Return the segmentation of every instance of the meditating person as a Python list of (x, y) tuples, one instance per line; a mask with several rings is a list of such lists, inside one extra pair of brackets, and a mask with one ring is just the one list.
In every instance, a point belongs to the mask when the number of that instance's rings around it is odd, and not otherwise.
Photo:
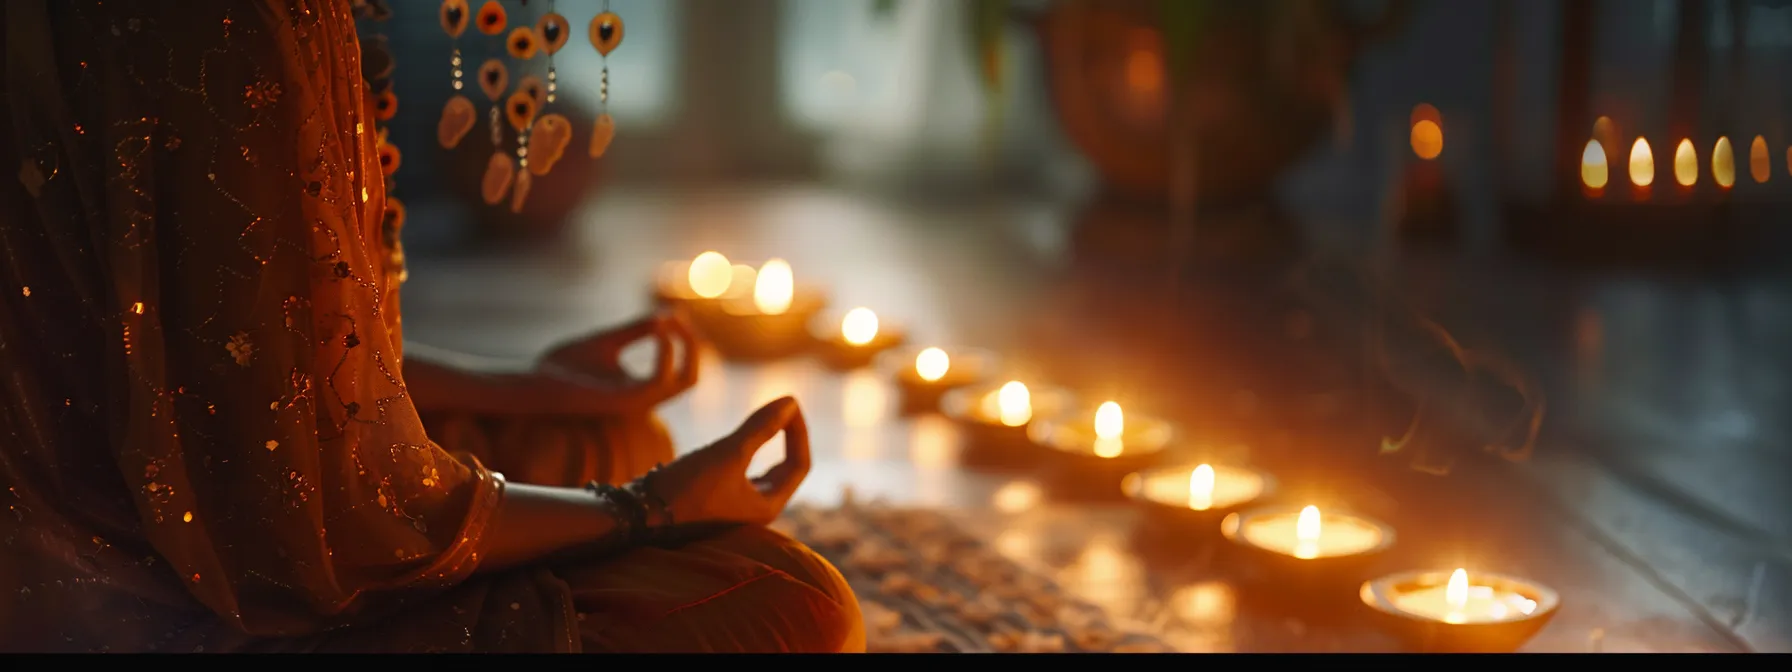
[[(7, 0), (0, 8), (0, 154), (10, 172), (0, 196), (0, 587), (0, 651), (217, 651), (518, 652), (677, 651), (832, 652), (864, 649), (857, 602), (837, 571), (812, 551), (764, 526), (779, 514), (809, 470), (808, 436), (798, 404), (786, 397), (759, 409), (733, 434), (675, 460), (650, 408), (694, 381), (694, 357), (674, 357), (689, 334), (675, 317), (662, 317), (556, 349), (528, 374), (480, 375), (404, 359), (392, 233), (380, 229), (386, 201), (348, 0)], [(649, 383), (628, 382), (614, 362), (620, 344), (645, 335), (661, 342), (657, 371)], [(758, 479), (745, 475), (752, 453), (782, 432), (787, 459)], [(453, 455), (425, 430), (418, 413), (433, 410), (468, 451)]]

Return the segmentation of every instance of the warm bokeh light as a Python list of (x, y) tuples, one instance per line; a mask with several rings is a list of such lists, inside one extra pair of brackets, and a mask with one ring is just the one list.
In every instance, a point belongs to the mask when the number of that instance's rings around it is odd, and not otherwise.
[(1450, 608), (1458, 610), (1466, 609), (1469, 593), (1469, 585), (1465, 569), (1457, 568), (1451, 575), (1448, 581), (1445, 592), (1445, 599)]
[(1123, 452), (1124, 418), (1123, 411), (1117, 402), (1109, 401), (1100, 405), (1095, 414), (1093, 425), (1097, 437), (1094, 446), (1094, 451), (1097, 456), (1108, 458), (1116, 457)]
[(1212, 496), (1214, 490), (1216, 476), (1213, 467), (1208, 464), (1200, 464), (1191, 472), (1189, 484), (1189, 508), (1199, 511), (1209, 510), (1213, 505)]
[(842, 322), (842, 336), (847, 343), (861, 346), (869, 343), (876, 337), (879, 327), (878, 317), (868, 308), (859, 307), (849, 311), (845, 316)]
[(1128, 85), (1133, 91), (1143, 93), (1156, 93), (1163, 88), (1165, 76), (1161, 54), (1154, 48), (1155, 44), (1144, 42), (1134, 48), (1128, 55), (1125, 65), (1126, 80)]
[(1442, 153), (1444, 141), (1441, 114), (1433, 105), (1422, 103), (1413, 108), (1410, 117), (1410, 144), (1415, 155), (1424, 160), (1433, 160)]
[(921, 351), (917, 356), (915, 363), (916, 374), (922, 379), (931, 382), (940, 380), (948, 372), (950, 365), (950, 359), (946, 352), (936, 347), (930, 347)]
[(1032, 414), (1029, 389), (1019, 381), (1010, 381), (1001, 387), (997, 395), (998, 419), (1002, 424), (1013, 427), (1023, 426), (1030, 421)]
[(723, 255), (714, 251), (706, 251), (696, 257), (689, 266), (688, 281), (692, 292), (700, 297), (710, 299), (719, 297), (726, 293), (733, 280), (733, 268), (729, 260)]
[(1601, 116), (1596, 119), (1593, 125), (1593, 139), (1597, 140), (1603, 145), (1616, 145), (1618, 138), (1618, 132), (1614, 121), (1609, 116)]
[(1683, 139), (1676, 148), (1673, 165), (1676, 182), (1681, 185), (1690, 187), (1696, 183), (1698, 175), (1698, 162), (1695, 149), (1690, 139)]
[(1600, 142), (1596, 139), (1589, 141), (1582, 156), (1581, 165), (1581, 177), (1584, 185), (1591, 189), (1603, 189), (1607, 184), (1609, 179), (1606, 153)]
[(1771, 160), (1767, 143), (1763, 136), (1757, 136), (1752, 142), (1750, 152), (1750, 167), (1751, 175), (1757, 183), (1765, 183), (1769, 181), (1771, 172)]
[(1629, 176), (1634, 185), (1641, 187), (1647, 187), (1651, 185), (1655, 177), (1655, 165), (1652, 151), (1646, 139), (1639, 137), (1633, 144), (1629, 158)]
[(1032, 509), (1042, 501), (1044, 494), (1042, 489), (1036, 484), (1025, 481), (1013, 481), (1004, 485), (992, 495), (992, 503), (998, 511), (1013, 514), (1022, 513)]
[(1721, 187), (1726, 188), (1732, 187), (1735, 182), (1735, 165), (1733, 151), (1730, 141), (1727, 137), (1720, 137), (1716, 142), (1711, 158), (1712, 177), (1715, 183)]
[(1434, 159), (1440, 155), (1443, 148), (1444, 139), (1441, 127), (1435, 122), (1428, 120), (1423, 120), (1413, 125), (1410, 132), (1410, 143), (1415, 154), (1421, 159), (1430, 160)]
[(758, 271), (755, 281), (753, 296), (755, 306), (762, 313), (769, 315), (780, 315), (788, 310), (793, 300), (794, 288), (793, 270), (785, 260), (775, 258), (766, 262)]

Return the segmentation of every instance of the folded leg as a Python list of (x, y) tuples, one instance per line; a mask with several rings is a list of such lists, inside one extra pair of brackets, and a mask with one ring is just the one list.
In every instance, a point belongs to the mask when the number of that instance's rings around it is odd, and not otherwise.
[(840, 573), (820, 555), (785, 535), (752, 525), (673, 549), (643, 548), (604, 563), (555, 571), (571, 588), (585, 652), (798, 652), (809, 653), (864, 652), (866, 636), (858, 602)]

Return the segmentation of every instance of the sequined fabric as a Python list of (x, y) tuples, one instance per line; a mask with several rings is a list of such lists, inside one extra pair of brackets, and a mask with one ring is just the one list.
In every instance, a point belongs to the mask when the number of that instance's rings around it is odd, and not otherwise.
[[(474, 576), (479, 545), (503, 487), (472, 453), (453, 457), (427, 435), (402, 381), (398, 294), (402, 261), (381, 175), (373, 120), (348, 0), (10, 0), (0, 5), (4, 82), (0, 95), (0, 157), (17, 178), (0, 180), (0, 579), (0, 651), (816, 651), (863, 650), (857, 603), (838, 572), (803, 545), (769, 530), (748, 527), (676, 548), (641, 548), (611, 561)], [(635, 443), (646, 437), (668, 447), (657, 425), (600, 418), (554, 423), (448, 418), (443, 437), (539, 483), (626, 478), (648, 467)]]
[[(230, 649), (258, 639), (304, 637), (394, 611), (466, 580), (499, 489), (478, 461), (453, 458), (427, 438), (402, 384), (396, 273), (388, 272), (381, 231), (384, 196), (348, 2), (14, 0), (5, 3), (5, 155), (19, 179), (6, 181), (6, 219), (0, 223), (0, 345), (4, 560), (6, 648), (73, 650)], [(477, 598), (428, 619), (409, 619), (399, 648), (454, 649), (481, 644)], [(570, 632), (539, 629), (525, 648), (564, 648)], [(530, 603), (565, 613), (563, 587)], [(541, 593), (540, 587), (495, 583), (486, 590)]]

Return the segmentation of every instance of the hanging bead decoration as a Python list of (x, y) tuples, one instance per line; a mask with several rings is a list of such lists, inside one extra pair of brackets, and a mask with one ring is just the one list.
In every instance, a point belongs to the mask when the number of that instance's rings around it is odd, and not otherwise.
[[(494, 152), (490, 159), (482, 183), (482, 196), (488, 205), (497, 205), (508, 194), (516, 172), (515, 162), (504, 148), (503, 125), (504, 105), (499, 104), (509, 86), (509, 71), (501, 59), (491, 58), (482, 65), (479, 74), (479, 84), (484, 94), (494, 103), (490, 110), (488, 123)], [(487, 35), (499, 35), (507, 26), (508, 15), (498, 0), (487, 0), (481, 7), (475, 19), (475, 24), (481, 32)]]
[[(539, 78), (531, 74), (522, 77), (516, 90), (506, 101), (506, 117), (517, 134), (517, 146), (515, 152), (519, 169), (515, 171), (514, 184), (512, 188), (510, 208), (513, 213), (520, 213), (531, 187), (530, 162), (530, 127), (543, 103), (544, 92)], [(512, 58), (525, 63), (538, 55), (540, 40), (531, 26), (520, 26), (513, 29), (507, 38), (506, 49)]]
[(452, 78), (452, 87), (456, 94), (446, 103), (438, 124), (438, 142), (444, 148), (453, 150), (472, 129), (476, 122), (475, 110), (471, 100), (459, 93), (463, 88), (463, 60), (459, 46), (459, 39), (466, 29), (470, 18), (466, 0), (443, 0), (439, 10), (440, 24), (454, 44), (450, 61)]
[(562, 115), (546, 112), (547, 106), (555, 102), (557, 95), (557, 74), (553, 60), (553, 55), (567, 43), (569, 36), (569, 24), (563, 16), (556, 13), (551, 1), (549, 11), (537, 21), (535, 32), (548, 59), (547, 78), (544, 92), (531, 75), (521, 88), (528, 90), (531, 84), (535, 85), (537, 109), (544, 111), (535, 121), (529, 133), (532, 148), (530, 162), (524, 167), (535, 176), (545, 176), (563, 155), (572, 138), (570, 122)]
[(607, 110), (609, 91), (609, 71), (606, 57), (621, 44), (624, 36), (624, 28), (621, 18), (609, 10), (609, 4), (606, 0), (603, 11), (593, 18), (588, 28), (588, 38), (603, 60), (599, 86), (600, 113), (595, 123), (588, 153), (593, 158), (599, 158), (607, 151), (615, 132), (614, 122)]

